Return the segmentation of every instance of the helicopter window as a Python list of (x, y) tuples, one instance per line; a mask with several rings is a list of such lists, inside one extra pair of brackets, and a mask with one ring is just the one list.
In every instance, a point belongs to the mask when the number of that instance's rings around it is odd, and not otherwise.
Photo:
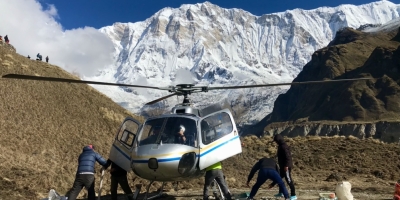
[(143, 128), (142, 134), (141, 134), (139, 142), (139, 145), (154, 144), (155, 144), (157, 143), (157, 139), (162, 132), (161, 130), (164, 119), (157, 119), (153, 120), (147, 121)]
[(118, 133), (117, 138), (119, 141), (125, 145), (127, 145), (132, 148), (133, 142), (135, 140), (137, 129), (138, 131), (138, 124), (135, 122), (131, 120), (126, 120), (120, 129)]
[(119, 141), (120, 141), (126, 145), (130, 146), (131, 147), (133, 143), (135, 136), (136, 135), (131, 132), (127, 130), (124, 130), (120, 136)]
[(233, 131), (233, 127), (229, 114), (222, 112), (221, 113), (217, 113), (204, 119), (201, 123), (202, 143), (206, 145), (211, 143), (229, 134)]
[(167, 122), (165, 126), (164, 132), (161, 136), (161, 142), (164, 144), (182, 144), (197, 147), (197, 129), (195, 120), (189, 118), (179, 117), (171, 117), (167, 119)]

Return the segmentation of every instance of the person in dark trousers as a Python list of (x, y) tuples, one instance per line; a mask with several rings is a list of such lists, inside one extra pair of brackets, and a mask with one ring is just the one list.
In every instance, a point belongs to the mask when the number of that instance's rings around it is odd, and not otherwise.
[(253, 177), (256, 172), (258, 171), (258, 175), (256, 183), (254, 184), (252, 188), (249, 196), (248, 199), (253, 199), (261, 185), (265, 183), (267, 180), (271, 179), (273, 182), (270, 186), (271, 189), (275, 184), (278, 184), (279, 188), (279, 190), (283, 192), (285, 199), (290, 200), (289, 195), (284, 183), (282, 179), (279, 174), (279, 169), (277, 164), (274, 159), (270, 158), (263, 157), (253, 166), (249, 174), (246, 185), (249, 187), (249, 183)]
[(30, 59), (30, 56), (28, 54), (27, 58)]
[[(286, 181), (289, 186), (291, 191), (291, 195), (290, 199), (292, 200), (296, 200), (297, 198), (295, 191), (294, 183), (291, 175), (292, 167), (293, 167), (292, 162), (292, 158), (290, 148), (285, 142), (282, 136), (283, 135), (278, 134), (274, 136), (274, 142), (276, 142), (278, 146), (277, 152), (278, 162), (280, 170), (280, 176), (285, 178)], [(274, 196), (276, 197), (283, 196), (282, 191), (279, 191), (280, 192)]]
[(48, 55), (47, 57), (46, 55), (46, 61), (48, 64), (49, 59)]
[(9, 39), (7, 34), (4, 38), (6, 43), (9, 44)]
[(224, 195), (226, 200), (231, 200), (232, 198), (229, 190), (225, 180), (224, 175), (222, 171), (222, 166), (221, 162), (218, 162), (206, 168), (205, 180), (203, 192), (203, 200), (208, 200), (208, 189), (210, 186), (214, 178), (220, 187)]
[(133, 193), (128, 183), (127, 176), (127, 171), (123, 169), (109, 159), (107, 161), (107, 169), (110, 164), (111, 166), (110, 172), (111, 176), (111, 200), (117, 200), (117, 194), (118, 184), (120, 185), (124, 192), (124, 193), (128, 195), (128, 199), (131, 200), (133, 200)]
[(94, 145), (88, 145), (83, 148), (83, 150), (78, 159), (78, 168), (76, 174), (75, 180), (71, 189), (67, 193), (68, 200), (76, 200), (76, 199), (80, 192), (84, 186), (88, 191), (88, 200), (95, 200), (95, 192), (94, 188), (95, 178), (94, 176), (95, 172), (95, 163), (97, 162), (103, 166), (103, 168), (107, 168), (107, 161), (101, 155), (94, 151)]

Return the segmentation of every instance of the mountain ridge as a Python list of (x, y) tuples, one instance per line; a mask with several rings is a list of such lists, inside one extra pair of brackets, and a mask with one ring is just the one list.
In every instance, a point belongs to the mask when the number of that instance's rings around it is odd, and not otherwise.
[[(105, 34), (115, 43), (115, 67), (103, 70), (97, 77), (91, 77), (92, 80), (102, 80), (132, 84), (138, 84), (164, 86), (173, 85), (180, 81), (185, 82), (192, 81), (198, 84), (211, 86), (257, 84), (284, 82), (291, 82), (309, 60), (313, 52), (326, 46), (333, 38), (337, 30), (348, 26), (358, 28), (365, 24), (383, 24), (399, 16), (400, 6), (387, 1), (380, 1), (358, 6), (350, 5), (344, 5), (336, 7), (324, 7), (311, 10), (296, 9), (288, 11), (257, 16), (241, 9), (225, 9), (211, 3), (193, 4), (185, 4), (178, 8), (164, 8), (143, 22), (129, 23), (116, 23), (112, 26), (104, 27), (99, 30)], [(204, 94), (196, 94), (192, 98), (196, 107), (204, 107), (211, 103), (225, 104), (235, 112), (239, 112), (244, 107), (246, 111), (240, 116), (235, 116), (239, 125), (256, 123), (272, 111), (273, 103), (278, 95), (287, 91), (288, 87), (276, 87), (272, 88), (247, 89), (224, 91), (215, 91)], [(147, 102), (168, 94), (164, 92), (132, 90), (94, 86), (130, 111), (143, 114), (147, 109), (169, 109), (176, 103), (175, 99), (168, 99), (153, 106), (142, 106)], [(182, 69), (190, 71), (193, 76), (184, 81), (177, 79), (177, 73)]]
[[(280, 95), (275, 102), (274, 110), (256, 125), (248, 128), (247, 132), (261, 134), (267, 132), (271, 134), (284, 133), (292, 136), (301, 135), (307, 135), (311, 129), (306, 127), (317, 126), (322, 127), (335, 126), (343, 126), (348, 123), (360, 126), (382, 123), (387, 123), (379, 128), (374, 128), (373, 135), (379, 139), (386, 138), (386, 141), (395, 142), (398, 134), (393, 128), (397, 127), (400, 120), (398, 98), (400, 97), (400, 76), (398, 66), (400, 55), (400, 19), (393, 21), (378, 32), (363, 32), (348, 28), (339, 31), (335, 39), (326, 47), (315, 52), (311, 61), (304, 67), (302, 72), (293, 81), (308, 81), (316, 79), (334, 79), (368, 77), (372, 77), (376, 80), (360, 81), (344, 83), (302, 86), (292, 86), (287, 93)], [(341, 134), (341, 127), (335, 130), (322, 133), (312, 131), (312, 134)], [(305, 131), (292, 131), (299, 128)], [(386, 131), (387, 127), (392, 127), (390, 131)]]

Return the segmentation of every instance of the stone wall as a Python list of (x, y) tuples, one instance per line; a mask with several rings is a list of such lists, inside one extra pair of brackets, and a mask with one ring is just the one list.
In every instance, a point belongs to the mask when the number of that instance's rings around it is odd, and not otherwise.
[(281, 134), (288, 137), (303, 136), (311, 135), (316, 136), (330, 136), (339, 135), (348, 136), (352, 135), (361, 139), (370, 137), (374, 138), (379, 139), (385, 142), (400, 142), (400, 122), (378, 122), (374, 123), (364, 123), (338, 124), (336, 125), (320, 123), (309, 124), (305, 124), (287, 125), (275, 128), (271, 128), (267, 127), (264, 131), (264, 135), (267, 135), (271, 136), (275, 134)]

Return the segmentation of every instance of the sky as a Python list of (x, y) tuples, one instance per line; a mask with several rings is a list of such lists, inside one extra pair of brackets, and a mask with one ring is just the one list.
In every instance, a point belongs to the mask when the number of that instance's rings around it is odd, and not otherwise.
[[(184, 4), (202, 3), (206, 1), (184, 0), (0, 0), (0, 33), (3, 37), (7, 34), (12, 45), (16, 48), (18, 53), (35, 59), (37, 53), (41, 53), (43, 57), (49, 56), (49, 63), (57, 65), (68, 71), (87, 77), (94, 76), (98, 70), (112, 65), (114, 48), (112, 42), (104, 35), (97, 30), (102, 27), (111, 25), (116, 22), (136, 22), (145, 20), (161, 9), (167, 7), (177, 8)], [(297, 8), (312, 9), (324, 6), (334, 7), (343, 4), (353, 4), (358, 5), (373, 2), (373, 0), (338, 0), (332, 1), (310, 0), (305, 1), (291, 0), (281, 0), (277, 1), (267, 0), (210, 0), (210, 2), (224, 8), (240, 8), (258, 16)], [(392, 0), (393, 3), (400, 4), (400, 0)]]
[[(43, 6), (52, 4), (56, 7), (60, 16), (59, 20), (63, 26), (67, 29), (87, 26), (89, 25), (95, 28), (99, 28), (111, 25), (115, 22), (132, 22), (143, 21), (148, 18), (161, 9), (167, 7), (177, 8), (184, 4), (193, 4), (206, 2), (206, 0), (198, 1), (200, 0), (39, 0)], [(359, 5), (372, 2), (375, 0), (336, 0), (332, 1), (310, 0), (301, 1), (299, 0), (280, 0), (276, 1), (270, 0), (209, 0), (208, 2), (219, 6), (223, 8), (239, 8), (247, 11), (255, 15), (260, 16), (266, 14), (299, 8), (304, 9), (313, 9), (324, 6), (335, 7), (342, 4), (350, 4)], [(400, 0), (392, 0), (391, 2), (398, 4)]]

